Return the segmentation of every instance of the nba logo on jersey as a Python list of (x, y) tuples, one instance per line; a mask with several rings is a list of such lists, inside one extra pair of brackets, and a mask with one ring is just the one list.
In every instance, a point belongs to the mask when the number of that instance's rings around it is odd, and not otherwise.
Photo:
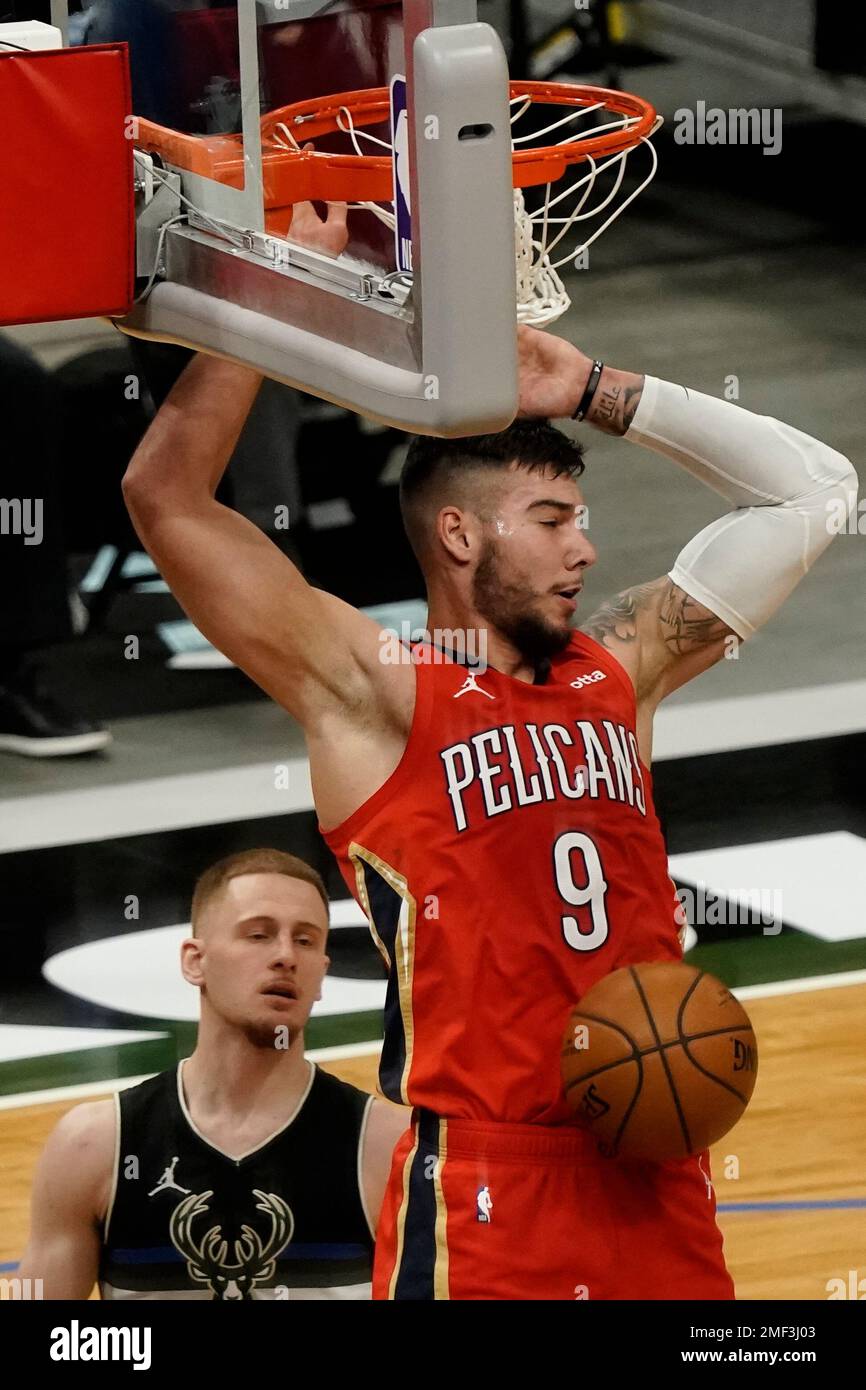
[(486, 1184), (478, 1189), (476, 1198), (477, 1208), (477, 1221), (488, 1224), (491, 1222), (491, 1214), (493, 1203), (489, 1188)]

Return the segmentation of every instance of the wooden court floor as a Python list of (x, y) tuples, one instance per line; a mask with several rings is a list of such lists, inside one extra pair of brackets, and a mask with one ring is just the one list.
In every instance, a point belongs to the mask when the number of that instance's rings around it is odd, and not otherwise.
[[(749, 1000), (747, 1006), (759, 1038), (760, 1066), (753, 1102), (740, 1125), (713, 1151), (713, 1172), (727, 1257), (741, 1299), (827, 1299), (830, 1279), (866, 1278), (866, 987), (858, 984)], [(74, 1101), (21, 1107), (0, 1112), (0, 1264), (18, 1259), (27, 1238), (29, 1189), (33, 1167), (47, 1133)], [(375, 1090), (376, 1054), (327, 1064), (325, 1068), (366, 1089)]]

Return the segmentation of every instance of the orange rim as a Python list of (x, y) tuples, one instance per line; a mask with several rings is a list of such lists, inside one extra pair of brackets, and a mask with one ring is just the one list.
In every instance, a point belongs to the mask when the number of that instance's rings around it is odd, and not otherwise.
[[(374, 88), (306, 100), (271, 111), (261, 119), (262, 144), (271, 155), (279, 152), (285, 162), (280, 182), (287, 201), (391, 201), (394, 194), (391, 156), (295, 151), (281, 148), (277, 126), (284, 123), (300, 145), (331, 133), (350, 133), (343, 113), (349, 111), (355, 128), (390, 123), (390, 89)], [(533, 81), (513, 81), (509, 83), (511, 101), (527, 97), (531, 103), (584, 108), (602, 104), (608, 113), (633, 119), (629, 126), (557, 145), (543, 146), (513, 152), (513, 187), (526, 187), (558, 181), (570, 165), (630, 150), (653, 131), (657, 120), (655, 108), (638, 96), (605, 88)]]

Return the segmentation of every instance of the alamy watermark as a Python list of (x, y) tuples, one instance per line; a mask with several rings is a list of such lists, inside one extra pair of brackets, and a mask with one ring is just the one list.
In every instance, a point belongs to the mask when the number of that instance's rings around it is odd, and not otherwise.
[(677, 144), (700, 145), (761, 145), (764, 155), (778, 155), (782, 147), (782, 108), (708, 108), (706, 102), (699, 100), (694, 108), (679, 108), (674, 114), (674, 139)]
[(10, 535), (23, 536), (25, 545), (40, 545), (43, 538), (43, 498), (0, 498), (0, 535)]
[(468, 629), (433, 629), (432, 633), (424, 629), (413, 628), (411, 622), (405, 621), (400, 624), (399, 631), (393, 628), (384, 630), (379, 634), (380, 648), (379, 659), (384, 664), (444, 664), (455, 661), (470, 664), (476, 672), (483, 672), (487, 666), (487, 632), (486, 628)]
[(825, 1285), (828, 1300), (847, 1300), (862, 1301), (866, 1300), (866, 1277), (862, 1277), (859, 1270), (852, 1269), (847, 1272), (847, 1277), (838, 1276), (828, 1280)]
[(16, 1278), (0, 1278), (0, 1301), (27, 1301), (40, 1300), (44, 1299), (43, 1286), (44, 1282), (42, 1278), (35, 1279), (14, 1277)]
[(706, 926), (734, 926), (761, 925), (763, 935), (778, 935), (782, 931), (783, 921), (782, 891), (778, 889), (750, 887), (728, 889), (724, 895), (707, 889), (707, 884), (699, 882), (695, 887), (684, 887), (677, 890), (676, 897), (679, 903), (678, 919), (681, 925)]
[(846, 534), (866, 535), (866, 498), (857, 501), (856, 494), (845, 498), (833, 497), (826, 502), (826, 529), (829, 535)]
[(82, 1326), (78, 1319), (73, 1319), (69, 1326), (60, 1325), (52, 1329), (49, 1356), (52, 1361), (121, 1361), (132, 1362), (134, 1371), (147, 1370), (151, 1367), (151, 1348), (152, 1330), (148, 1327)]

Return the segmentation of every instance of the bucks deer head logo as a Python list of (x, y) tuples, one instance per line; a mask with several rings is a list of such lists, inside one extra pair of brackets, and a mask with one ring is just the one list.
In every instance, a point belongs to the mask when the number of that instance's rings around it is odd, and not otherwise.
[(257, 1199), (256, 1210), (264, 1213), (270, 1218), (270, 1228), (265, 1239), (249, 1224), (242, 1225), (240, 1237), (233, 1241), (234, 1261), (228, 1261), (228, 1241), (223, 1237), (221, 1225), (212, 1225), (198, 1240), (191, 1230), (196, 1218), (208, 1212), (208, 1202), (214, 1192), (193, 1193), (178, 1204), (171, 1216), (170, 1233), (174, 1245), (186, 1260), (189, 1277), (197, 1283), (208, 1284), (215, 1299), (230, 1301), (250, 1300), (254, 1287), (269, 1282), (273, 1277), (277, 1259), (292, 1238), (294, 1219), (291, 1210), (278, 1195), (254, 1189), (253, 1196)]

